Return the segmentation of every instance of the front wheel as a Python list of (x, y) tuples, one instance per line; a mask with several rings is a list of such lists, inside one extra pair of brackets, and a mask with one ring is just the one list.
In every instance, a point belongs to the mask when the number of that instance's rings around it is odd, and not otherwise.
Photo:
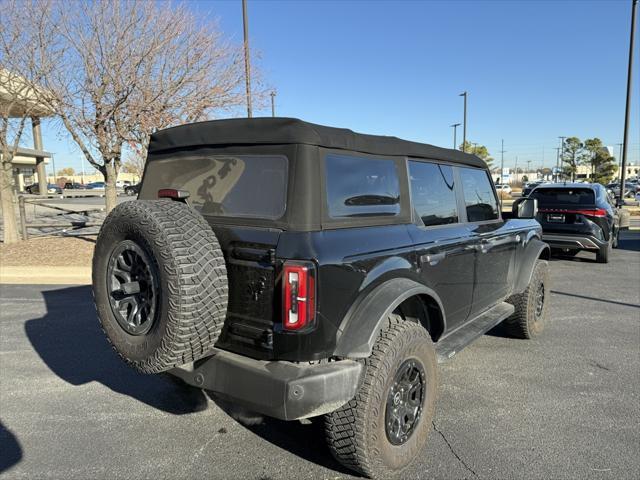
[(506, 329), (513, 337), (523, 339), (530, 339), (539, 336), (544, 329), (547, 318), (548, 305), (550, 296), (550, 279), (548, 262), (544, 260), (537, 260), (535, 264), (529, 285), (523, 293), (511, 296), (507, 301), (515, 307), (515, 312), (503, 322)]
[(420, 453), (425, 445), (431, 428), (437, 388), (437, 374), (435, 350), (429, 334), (421, 325), (403, 320), (399, 315), (390, 315), (379, 334), (371, 356), (365, 360), (364, 378), (356, 397), (340, 409), (325, 416), (325, 429), (328, 445), (335, 458), (345, 466), (371, 478), (403, 478), (402, 473)]

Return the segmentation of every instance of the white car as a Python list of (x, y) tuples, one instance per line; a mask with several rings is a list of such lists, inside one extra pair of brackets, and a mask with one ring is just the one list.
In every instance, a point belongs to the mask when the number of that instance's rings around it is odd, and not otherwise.
[(502, 191), (508, 194), (511, 194), (512, 192), (510, 185), (506, 184), (496, 184), (495, 186), (497, 191), (499, 192)]

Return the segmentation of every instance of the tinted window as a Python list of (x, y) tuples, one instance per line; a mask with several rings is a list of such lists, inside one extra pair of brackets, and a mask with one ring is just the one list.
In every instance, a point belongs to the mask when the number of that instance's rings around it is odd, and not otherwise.
[(325, 162), (326, 168), (326, 185), (329, 216), (333, 218), (377, 216), (394, 216), (400, 214), (400, 193), (399, 182), (396, 164), (394, 160), (337, 155), (327, 155)]
[(287, 185), (287, 158), (280, 156), (247, 156), (239, 155), (217, 156), (198, 156), (175, 159), (156, 160), (150, 163), (145, 174), (145, 185), (152, 185), (158, 188), (174, 188), (190, 191), (189, 201), (198, 210), (205, 214), (221, 216), (278, 219), (285, 213)]
[(460, 168), (461, 179), (468, 222), (475, 222), (498, 219), (498, 212), (497, 201), (488, 176), (485, 170), (465, 168)]
[(413, 207), (415, 212), (426, 226), (456, 223), (458, 220), (456, 198), (454, 189), (453, 168), (449, 166), (415, 161), (409, 161), (409, 170)]
[(531, 193), (531, 198), (537, 198), (539, 205), (551, 205), (555, 204), (576, 205), (591, 205), (595, 204), (595, 198), (594, 191), (590, 188), (538, 188)]

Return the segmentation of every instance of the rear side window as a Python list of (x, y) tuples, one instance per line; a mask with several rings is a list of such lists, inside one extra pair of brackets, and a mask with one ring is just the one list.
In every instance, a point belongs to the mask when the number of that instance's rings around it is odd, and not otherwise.
[(334, 218), (384, 216), (398, 216), (401, 210), (399, 177), (396, 164), (393, 160), (386, 159), (329, 154), (325, 160), (327, 202), (329, 217)]
[(204, 215), (253, 218), (278, 219), (285, 213), (287, 189), (287, 158), (283, 156), (214, 155), (162, 159), (150, 162), (145, 173), (144, 184), (154, 188), (172, 188), (190, 191), (189, 202)]
[(497, 200), (492, 187), (488, 176), (485, 170), (466, 168), (460, 168), (460, 175), (464, 196), (467, 219), (470, 222), (476, 222), (498, 219), (498, 211)]
[(452, 166), (416, 161), (409, 161), (409, 170), (412, 202), (415, 213), (421, 218), (425, 226), (431, 226), (449, 224), (458, 222), (458, 218), (453, 171)]
[(539, 205), (552, 205), (556, 204), (571, 205), (595, 205), (595, 195), (593, 190), (589, 188), (537, 188), (532, 192), (531, 197), (533, 198), (537, 198)]

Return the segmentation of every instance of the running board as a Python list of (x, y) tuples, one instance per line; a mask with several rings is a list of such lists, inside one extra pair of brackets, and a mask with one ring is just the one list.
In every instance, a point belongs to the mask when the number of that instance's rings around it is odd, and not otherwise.
[(439, 341), (436, 345), (436, 352), (439, 364), (451, 359), (456, 354), (476, 339), (497, 325), (502, 321), (512, 315), (514, 311), (514, 306), (506, 302), (502, 302), (455, 330)]

